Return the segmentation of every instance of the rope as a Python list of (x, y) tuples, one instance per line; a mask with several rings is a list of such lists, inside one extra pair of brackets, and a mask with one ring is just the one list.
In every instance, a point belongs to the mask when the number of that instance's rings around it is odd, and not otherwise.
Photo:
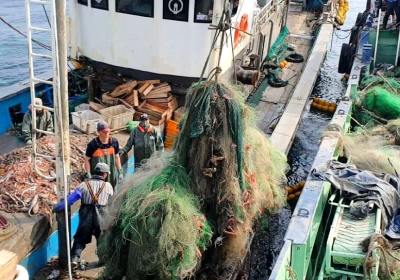
[[(27, 36), (5, 20), (2, 16), (0, 16), (0, 20), (12, 29), (24, 37), (27, 38)], [(51, 47), (34, 39), (32, 39), (32, 43), (33, 42), (46, 49), (50, 51), (52, 50)]]
[[(382, 252), (382, 255), (384, 260), (384, 264), (387, 272), (390, 278), (390, 279), (394, 279), (389, 268), (389, 266), (386, 254), (393, 258), (395, 260), (399, 262), (400, 262), (400, 258), (399, 258), (395, 256), (389, 251), (384, 249), (382, 245), (378, 241), (378, 239), (382, 240), (381, 242), (389, 243), (386, 238), (382, 235), (378, 233), (376, 233), (370, 237), (368, 249), (364, 263), (363, 269), (365, 278), (368, 274), (369, 279), (371, 280), (371, 271), (367, 269), (366, 263), (369, 258), (370, 258), (373, 251), (373, 250), (378, 249)], [(375, 245), (374, 243), (379, 243)]]

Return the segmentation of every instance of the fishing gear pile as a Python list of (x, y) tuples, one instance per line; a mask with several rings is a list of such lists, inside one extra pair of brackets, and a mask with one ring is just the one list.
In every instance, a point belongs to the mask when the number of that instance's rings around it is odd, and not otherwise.
[(363, 125), (367, 124), (369, 121), (374, 120), (379, 122), (385, 124), (390, 120), (400, 118), (400, 84), (397, 76), (387, 77), (382, 74), (378, 72), (376, 75), (368, 75), (361, 80), (360, 89), (358, 92), (352, 94), (354, 117)]
[(103, 278), (121, 279), (124, 275), (128, 279), (146, 279), (147, 275), (153, 275), (155, 279), (183, 279), (195, 275), (200, 279), (220, 277), (224, 279), (231, 275), (245, 255), (251, 238), (253, 223), (256, 217), (266, 209), (273, 211), (282, 207), (286, 199), (281, 185), (285, 182), (286, 157), (274, 148), (264, 134), (256, 128), (254, 113), (245, 103), (241, 91), (236, 88), (213, 81), (205, 81), (192, 85), (186, 99), (186, 112), (180, 123), (180, 131), (170, 155), (156, 155), (147, 162), (144, 167), (125, 181), (121, 190), (114, 198), (109, 210), (109, 219), (103, 224), (104, 236), (99, 249), (100, 257), (107, 263)]

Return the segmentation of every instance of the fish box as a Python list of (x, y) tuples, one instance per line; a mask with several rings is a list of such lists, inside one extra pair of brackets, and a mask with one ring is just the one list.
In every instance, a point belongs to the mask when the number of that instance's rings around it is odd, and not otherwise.
[(89, 104), (85, 103), (83, 103), (75, 107), (75, 112), (83, 111), (86, 110), (90, 110), (90, 108)]
[(122, 105), (116, 105), (118, 106), (114, 106), (102, 109), (100, 111), (105, 121), (109, 124), (110, 128), (114, 130), (117, 129), (125, 128), (128, 122), (133, 120), (133, 117), (136, 111), (132, 108), (127, 108), (126, 106)]
[(82, 110), (84, 111), (74, 112), (71, 113), (72, 119), (74, 126), (83, 132), (87, 134), (95, 133), (97, 130), (97, 123), (104, 120), (103, 116), (97, 113), (90, 110)]

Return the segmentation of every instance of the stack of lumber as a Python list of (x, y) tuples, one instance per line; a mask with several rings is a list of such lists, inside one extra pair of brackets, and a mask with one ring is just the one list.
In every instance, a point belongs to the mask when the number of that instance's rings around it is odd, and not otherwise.
[[(136, 111), (134, 116), (134, 120), (139, 120), (142, 113), (146, 113), (149, 115), (150, 123), (156, 126), (159, 126), (167, 120), (171, 119), (174, 112), (178, 107), (178, 98), (171, 94), (171, 86), (167, 83), (163, 83), (159, 80), (147, 80), (143, 81), (130, 81), (117, 87), (111, 92), (103, 94), (102, 101), (106, 106), (113, 106), (121, 103), (127, 107), (134, 107)], [(96, 105), (90, 104), (91, 109), (95, 111), (101, 110)], [(163, 128), (159, 127), (162, 133)]]

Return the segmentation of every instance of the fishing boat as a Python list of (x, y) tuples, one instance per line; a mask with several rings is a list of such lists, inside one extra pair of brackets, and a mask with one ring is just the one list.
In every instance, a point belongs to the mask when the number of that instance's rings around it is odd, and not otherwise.
[[(386, 204), (376, 204), (354, 192), (359, 186), (358, 176), (347, 189), (336, 176), (314, 176), (323, 170), (334, 170), (333, 165), (339, 163), (343, 164), (343, 181), (348, 166), (354, 163), (353, 172), (357, 168), (356, 174), (384, 174), (398, 180), (396, 153), (389, 152), (398, 139), (397, 129), (386, 131), (397, 117), (389, 106), (377, 108), (383, 98), (398, 98), (399, 35), (394, 23), (387, 29), (382, 29), (381, 22), (385, 14), (369, 0), (365, 12), (360, 14), (351, 32), (349, 43), (343, 44), (338, 71), (348, 76), (347, 87), (340, 101), (330, 124), (321, 139), (318, 152), (302, 193), (298, 201), (284, 239), (284, 244), (269, 279), (391, 279), (398, 277), (397, 254), (396, 248), (390, 244), (398, 239), (397, 230), (391, 231), (387, 224), (395, 226), (396, 222), (390, 220), (396, 213), (387, 214), (385, 207), (389, 205), (396, 205), (398, 188), (389, 184), (388, 192), (393, 191), (396, 196)], [(365, 215), (358, 215), (355, 205), (361, 202), (367, 204)], [(371, 142), (373, 138), (383, 140), (375, 132), (381, 129), (380, 136), (385, 135), (392, 140)], [(363, 161), (362, 156), (354, 153), (356, 145), (369, 157)], [(388, 150), (381, 162), (378, 155), (385, 146)], [(322, 103), (317, 99), (313, 101), (313, 108)], [(367, 105), (366, 99), (377, 98)], [(346, 190), (355, 196), (348, 196)], [(349, 175), (347, 183), (352, 180)]]
[[(75, 95), (87, 92), (90, 101), (101, 100), (103, 94), (113, 89), (119, 84), (114, 82), (122, 78), (144, 80), (161, 80), (171, 84), (172, 91), (184, 97), (187, 89), (192, 83), (201, 80), (211, 73), (217, 72), (221, 80), (238, 80), (246, 85), (248, 103), (256, 107), (260, 129), (271, 136), (272, 141), (284, 155), (289, 152), (303, 112), (325, 56), (334, 26), (345, 18), (347, 1), (287, 1), (279, 0), (261, 1), (186, 1), (182, 0), (148, 1), (91, 1), (80, 0), (70, 2), (70, 17), (68, 21), (68, 45), (70, 49), (70, 57), (75, 69), (70, 71), (70, 87)], [(17, 119), (15, 112), (23, 113), (29, 102), (29, 92), (49, 101), (44, 104), (52, 106), (54, 75), (35, 76), (32, 62), (29, 86), (19, 85), (8, 88), (1, 93), (0, 108), (10, 112), (5, 114), (8, 118), (2, 125), (0, 133), (4, 133)], [(23, 250), (18, 250), (5, 240), (0, 247), (17, 252), (22, 264), (28, 269), (30, 275), (35, 275), (58, 250), (56, 230), (50, 237), (42, 236), (47, 241), (24, 246)], [(19, 238), (26, 238), (43, 222), (43, 218), (32, 219), (25, 227), (24, 214), (12, 220), (27, 230)], [(26, 3), (28, 18), (30, 5), (51, 3), (31, 0)], [(72, 235), (76, 229), (78, 218), (74, 213), (71, 226)], [(48, 32), (55, 34), (55, 30), (44, 30), (28, 25), (28, 30)], [(35, 57), (47, 57), (30, 51), (30, 62)], [(292, 62), (288, 63), (285, 59), (292, 54)], [(81, 80), (86, 74), (87, 86)], [(223, 33), (226, 39), (218, 41)], [(238, 274), (232, 271), (232, 280)], [(338, 19), (337, 10), (342, 12)], [(290, 86), (286, 80), (291, 80)]]

